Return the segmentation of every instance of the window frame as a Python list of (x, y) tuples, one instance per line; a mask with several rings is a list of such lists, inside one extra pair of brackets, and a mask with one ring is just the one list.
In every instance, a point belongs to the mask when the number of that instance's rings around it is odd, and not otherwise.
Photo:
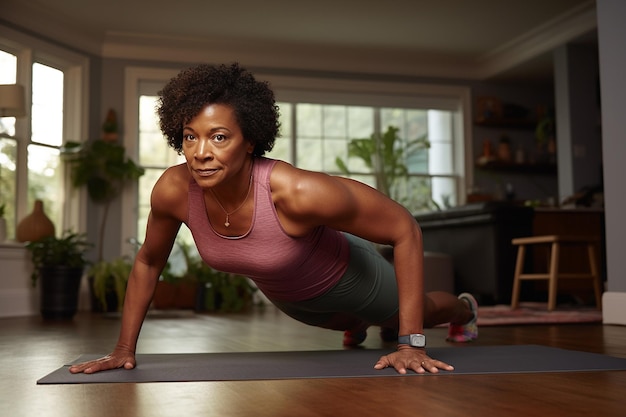
[[(33, 143), (31, 139), (32, 75), (32, 65), (36, 62), (58, 69), (64, 73), (63, 128), (63, 142), (70, 140), (81, 142), (86, 140), (88, 136), (89, 94), (89, 60), (87, 56), (0, 25), (2, 32), (0, 36), (0, 48), (16, 56), (17, 60), (16, 83), (24, 85), (26, 116), (16, 119), (15, 136), (17, 143), (16, 192), (15, 201), (16, 219), (23, 219), (32, 209), (28, 204), (28, 146)], [(62, 173), (64, 179), (63, 192), (64, 197), (62, 230), (69, 229), (80, 232), (87, 232), (87, 193), (83, 190), (73, 190), (68, 174), (65, 169)]]
[[(462, 150), (454, 153), (454, 173), (459, 179), (457, 201), (459, 205), (464, 204), (468, 186), (473, 182), (472, 158), (471, 91), (469, 87), (447, 85), (400, 82), (351, 80), (288, 76), (276, 76), (259, 74), (258, 78), (269, 82), (275, 93), (276, 100), (282, 102), (301, 102), (305, 101), (324, 104), (342, 104), (384, 107), (428, 108), (454, 111), (455, 116), (453, 122), (455, 133), (454, 149)], [(296, 147), (292, 146), (292, 160), (296, 160)], [(291, 137), (296, 137), (295, 132), (291, 132)]]
[[(124, 77), (124, 120), (125, 120), (123, 136), (127, 155), (134, 160), (139, 161), (138, 151), (139, 147), (138, 139), (139, 131), (139, 100), (141, 93), (140, 86), (141, 82), (160, 82), (164, 84), (177, 74), (180, 70), (139, 67), (126, 67)], [(121, 196), (122, 213), (132, 213), (132, 215), (126, 215), (121, 217), (121, 230), (125, 231), (120, 240), (121, 256), (133, 256), (134, 248), (127, 244), (128, 236), (138, 236), (137, 224), (139, 208), (137, 184), (131, 184), (123, 189)]]

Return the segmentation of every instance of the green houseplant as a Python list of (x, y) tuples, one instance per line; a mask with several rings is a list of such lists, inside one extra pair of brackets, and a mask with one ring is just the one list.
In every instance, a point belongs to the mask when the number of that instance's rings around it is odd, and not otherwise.
[[(97, 237), (97, 261), (88, 272), (93, 288), (107, 289), (116, 293), (119, 301), (122, 288), (119, 273), (128, 267), (119, 259), (109, 262), (103, 259), (104, 243), (109, 211), (112, 203), (122, 192), (125, 185), (138, 180), (146, 171), (126, 155), (125, 147), (114, 141), (118, 137), (114, 134), (114, 140), (100, 139), (85, 143), (68, 142), (63, 146), (62, 153), (69, 164), (72, 183), (75, 188), (86, 187), (90, 200), (103, 206), (103, 211), (100, 221)], [(104, 137), (111, 137), (110, 133), (115, 133), (117, 128), (115, 114), (110, 111), (103, 126)], [(94, 293), (94, 299), (102, 308), (110, 304), (104, 301), (107, 296), (98, 296)], [(116, 308), (121, 308), (121, 301)]]
[(57, 319), (71, 319), (77, 311), (79, 289), (82, 276), (88, 262), (85, 257), (86, 250), (92, 246), (86, 239), (85, 235), (74, 233), (67, 229), (60, 238), (49, 236), (36, 241), (29, 242), (26, 246), (30, 252), (34, 269), (31, 278), (34, 287), (39, 282), (41, 297), (41, 313), (44, 318)]
[(85, 186), (90, 199), (95, 203), (103, 205), (103, 214), (100, 222), (97, 247), (98, 253), (97, 258), (100, 262), (103, 258), (103, 246), (109, 210), (112, 202), (121, 194), (125, 185), (140, 178), (146, 171), (131, 159), (126, 156), (124, 147), (120, 144), (99, 139), (85, 144), (74, 142), (69, 142), (64, 145), (63, 152), (66, 161), (70, 164), (72, 185), (77, 188)]
[(92, 280), (93, 296), (102, 311), (120, 311), (123, 305), (128, 278), (132, 268), (132, 263), (128, 257), (119, 257), (107, 262), (103, 261), (96, 263), (90, 267), (88, 272)]
[[(399, 128), (390, 125), (387, 130), (381, 135), (374, 133), (368, 138), (360, 138), (352, 139), (348, 145), (348, 157), (361, 159), (365, 165), (375, 177), (375, 185), (378, 190), (393, 199), (403, 204), (407, 204), (409, 200), (401, 196), (400, 188), (401, 183), (407, 180), (409, 172), (405, 162), (407, 157), (414, 152), (431, 147), (426, 135), (407, 142), (406, 146), (402, 147), (400, 137), (398, 136)], [(338, 157), (334, 161), (342, 173), (346, 175), (352, 175), (346, 163), (342, 158)], [(434, 203), (431, 198), (428, 203)]]

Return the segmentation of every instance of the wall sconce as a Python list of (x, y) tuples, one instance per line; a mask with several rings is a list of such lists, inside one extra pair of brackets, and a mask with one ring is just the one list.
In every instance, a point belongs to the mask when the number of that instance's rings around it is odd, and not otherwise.
[(22, 117), (26, 115), (24, 86), (17, 84), (0, 84), (0, 117)]

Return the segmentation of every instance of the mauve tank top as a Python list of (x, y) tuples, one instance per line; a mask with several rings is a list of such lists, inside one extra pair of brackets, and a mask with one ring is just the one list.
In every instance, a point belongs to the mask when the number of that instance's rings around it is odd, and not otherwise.
[(319, 296), (334, 286), (346, 271), (349, 259), (349, 246), (346, 238), (342, 233), (327, 227), (319, 226), (306, 236), (300, 237), (291, 237), (285, 232), (280, 223), (272, 199), (270, 185), (270, 172), (277, 161), (264, 157), (254, 159), (253, 177), (255, 186), (254, 199), (255, 205), (251, 227), (245, 235), (236, 237), (229, 237), (218, 234), (211, 225), (206, 210), (202, 189), (192, 180), (189, 187), (189, 216), (187, 224), (191, 231), (201, 257), (208, 265), (217, 270), (238, 274), (251, 278), (268, 298), (280, 301), (299, 301)]

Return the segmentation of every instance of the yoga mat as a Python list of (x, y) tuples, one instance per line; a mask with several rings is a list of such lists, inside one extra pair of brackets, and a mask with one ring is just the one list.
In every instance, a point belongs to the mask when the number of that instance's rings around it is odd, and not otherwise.
[[(401, 376), (394, 369), (374, 370), (373, 366), (379, 357), (391, 351), (361, 349), (357, 350), (217, 353), (169, 354), (137, 354), (138, 366), (133, 370), (118, 369), (89, 375), (81, 374), (71, 374), (68, 370), (69, 365), (65, 365), (39, 380), (37, 384), (70, 384), (136, 382), (220, 381), (316, 378)], [(441, 371), (438, 375), (525, 373), (626, 370), (626, 359), (597, 354), (533, 345), (515, 345), (511, 346), (485, 346), (432, 348), (428, 350), (430, 356), (451, 364), (455, 367), (455, 371), (449, 372)], [(82, 355), (74, 363), (95, 359), (103, 355)], [(412, 371), (406, 375), (418, 375)]]

